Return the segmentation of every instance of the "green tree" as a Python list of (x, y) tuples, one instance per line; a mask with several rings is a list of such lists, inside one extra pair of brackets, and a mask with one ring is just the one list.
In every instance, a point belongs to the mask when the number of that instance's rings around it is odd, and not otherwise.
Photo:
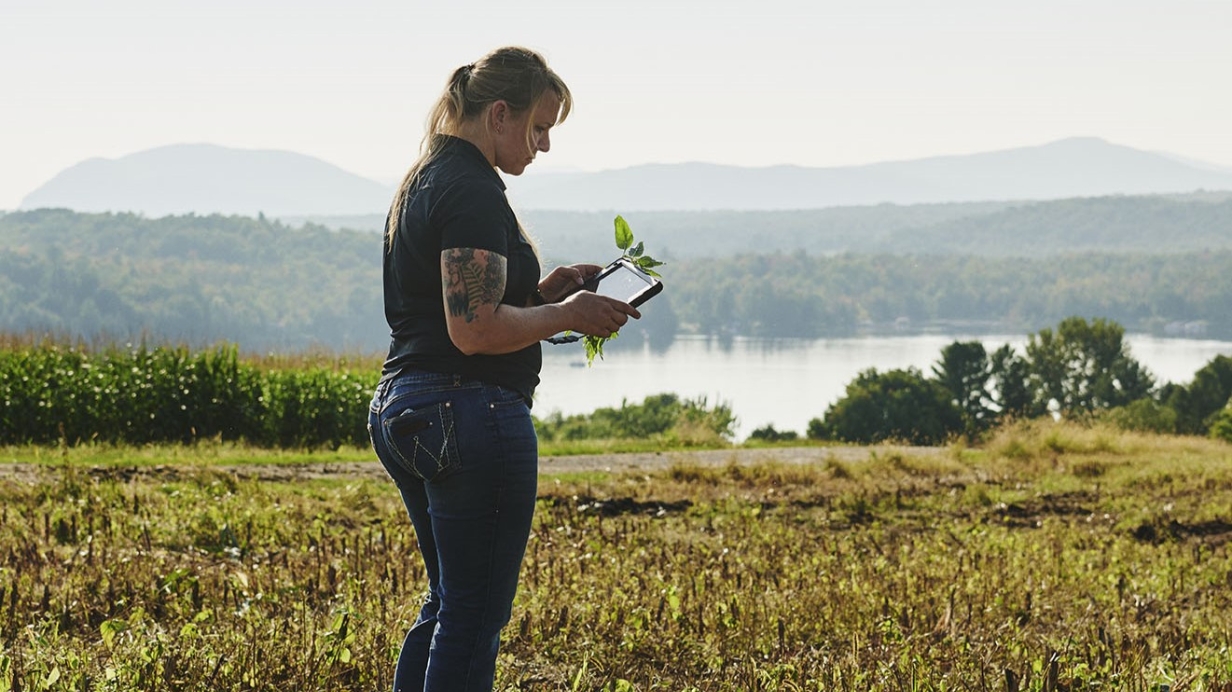
[(1162, 397), (1166, 405), (1177, 412), (1176, 433), (1205, 435), (1225, 407), (1226, 402), (1232, 397), (1232, 357), (1219, 355), (1195, 373), (1194, 379), (1188, 386), (1176, 385), (1169, 387)]
[(1124, 328), (1114, 322), (1099, 318), (1090, 322), (1080, 317), (1070, 317), (1060, 323), (1055, 332), (1047, 328), (1030, 337), (1026, 348), (1037, 405), (1044, 405), (1066, 416), (1088, 413), (1124, 405), (1150, 395), (1154, 386), (1153, 378), (1129, 353), (1124, 338)]
[(1034, 418), (1047, 412), (1039, 403), (1032, 387), (1030, 364), (1009, 345), (1005, 344), (994, 352), (990, 357), (989, 371), (993, 382), (993, 405), (998, 409), (998, 418), (1002, 420), (1006, 418)]
[(940, 444), (953, 434), (963, 430), (962, 412), (952, 401), (949, 391), (937, 382), (926, 378), (918, 369), (910, 368), (905, 370), (897, 369), (881, 373), (874, 369), (863, 371), (847, 386), (845, 396), (830, 406), (822, 419), (810, 421), (808, 428), (810, 437), (862, 443), (897, 441), (920, 445)]
[(940, 359), (932, 368), (937, 381), (950, 393), (951, 401), (961, 412), (966, 433), (972, 436), (987, 429), (995, 422), (996, 412), (991, 406), (989, 387), (992, 375), (990, 362), (984, 345), (979, 341), (960, 342), (956, 341), (943, 348)]

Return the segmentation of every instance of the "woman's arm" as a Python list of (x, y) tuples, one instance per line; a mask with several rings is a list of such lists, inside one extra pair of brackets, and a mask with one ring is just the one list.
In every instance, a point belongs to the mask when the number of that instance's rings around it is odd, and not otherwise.
[(562, 302), (533, 307), (517, 307), (500, 303), (506, 284), (506, 258), (494, 252), (471, 248), (455, 248), (442, 251), (441, 260), (443, 298), (446, 310), (446, 324), (451, 340), (466, 355), (511, 353), (557, 333), (568, 330), (608, 337), (625, 324), (630, 317), (640, 318), (638, 311), (625, 303), (586, 291), (575, 292)]

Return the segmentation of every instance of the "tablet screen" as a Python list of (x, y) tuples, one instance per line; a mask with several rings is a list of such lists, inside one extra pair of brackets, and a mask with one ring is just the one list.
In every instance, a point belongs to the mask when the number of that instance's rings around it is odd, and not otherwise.
[(619, 300), (623, 302), (630, 303), (643, 292), (653, 285), (653, 280), (649, 277), (636, 271), (626, 264), (620, 263), (609, 273), (602, 277), (596, 289), (596, 293)]
[[(660, 292), (664, 286), (659, 280), (647, 274), (625, 259), (620, 259), (607, 267), (599, 274), (588, 280), (582, 290), (592, 290), (598, 294), (628, 303), (636, 307)], [(545, 339), (548, 343), (559, 344), (572, 343), (582, 339), (579, 335), (566, 333)]]

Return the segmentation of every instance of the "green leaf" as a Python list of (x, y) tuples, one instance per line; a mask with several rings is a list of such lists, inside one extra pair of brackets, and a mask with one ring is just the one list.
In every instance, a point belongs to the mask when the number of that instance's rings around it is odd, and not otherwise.
[(110, 649), (113, 645), (117, 634), (128, 630), (128, 623), (122, 620), (114, 619), (105, 621), (100, 626), (100, 633), (104, 644)]
[[(617, 247), (624, 252), (624, 256), (632, 261), (644, 271), (653, 276), (660, 275), (648, 268), (664, 264), (644, 255), (645, 249), (644, 244), (639, 242), (634, 246), (634, 237), (629, 225), (622, 216), (618, 215), (614, 219), (615, 231), (615, 239)], [(608, 339), (613, 338), (619, 335), (614, 333), (611, 337), (605, 338), (593, 336), (585, 336), (583, 342), (586, 354), (588, 367), (593, 365), (595, 357), (603, 358), (603, 348)]]
[(652, 269), (654, 267), (666, 264), (647, 256), (635, 258), (634, 261), (635, 264), (646, 273), (657, 278), (661, 278), (661, 275)]
[(615, 241), (618, 248), (623, 251), (632, 246), (634, 239), (631, 229), (622, 216), (618, 215), (615, 218)]
[(585, 336), (584, 341), (587, 358), (587, 367), (593, 366), (593, 361), (596, 356), (603, 360), (603, 349), (605, 344), (609, 339), (613, 339), (618, 337), (620, 333), (616, 333), (609, 337), (600, 337), (591, 335)]
[(593, 366), (593, 361), (597, 354), (602, 360), (602, 355), (604, 339), (594, 336), (587, 335), (584, 339), (584, 343), (586, 354), (588, 367)]

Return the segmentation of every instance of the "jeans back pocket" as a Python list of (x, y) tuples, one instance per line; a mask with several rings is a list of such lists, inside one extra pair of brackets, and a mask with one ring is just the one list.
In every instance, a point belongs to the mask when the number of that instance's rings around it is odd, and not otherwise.
[(453, 406), (451, 402), (442, 402), (415, 409), (408, 409), (381, 421), (387, 443), (398, 463), (408, 472), (425, 481), (430, 481), (443, 472), (458, 465), (459, 461)]

